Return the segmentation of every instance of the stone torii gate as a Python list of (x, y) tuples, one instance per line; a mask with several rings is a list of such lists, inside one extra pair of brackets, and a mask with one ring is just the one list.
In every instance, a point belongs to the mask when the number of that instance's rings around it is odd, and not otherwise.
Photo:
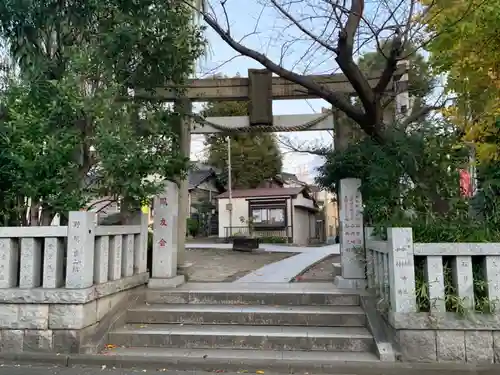
[[(191, 134), (266, 132), (306, 131), (315, 130), (334, 130), (334, 113), (272, 116), (272, 100), (307, 99), (319, 98), (300, 85), (279, 77), (273, 77), (269, 70), (250, 69), (246, 78), (201, 79), (190, 80), (185, 87), (181, 87), (183, 97), (179, 99), (176, 88), (171, 87), (161, 88), (152, 93), (138, 92), (135, 97), (142, 99), (151, 99), (175, 103), (176, 111), (184, 115), (181, 121), (180, 144), (182, 154), (189, 158), (190, 152)], [(186, 223), (189, 211), (188, 202), (188, 180), (184, 179), (177, 182), (166, 182), (165, 192), (154, 198), (153, 250), (152, 277), (149, 282), (149, 288), (175, 287), (185, 282), (184, 269), (189, 266), (185, 262)], [(248, 116), (220, 117), (202, 118), (192, 113), (192, 102), (231, 101), (235, 100), (250, 101)], [(349, 96), (356, 94), (347, 78), (341, 73), (331, 75), (318, 75), (309, 77), (329, 90)], [(364, 265), (355, 265), (356, 259), (348, 254), (349, 241), (341, 240), (342, 275), (344, 279), (355, 279), (364, 278)], [(400, 64), (393, 76), (393, 82), (404, 84), (398, 86), (396, 93), (406, 91), (406, 86), (408, 68), (407, 64)], [(373, 87), (378, 83), (381, 72), (368, 77), (369, 84)], [(343, 215), (344, 199), (341, 195), (339, 205), (341, 209), (341, 222)], [(357, 191), (352, 191), (347, 199), (351, 199), (350, 195), (355, 195)], [(349, 190), (356, 189), (355, 183)]]

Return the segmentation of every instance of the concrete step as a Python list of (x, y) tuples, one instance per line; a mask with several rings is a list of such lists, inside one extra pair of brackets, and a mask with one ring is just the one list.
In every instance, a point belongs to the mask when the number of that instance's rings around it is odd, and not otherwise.
[(359, 306), (359, 291), (338, 289), (331, 283), (203, 283), (187, 283), (176, 289), (166, 290), (159, 290), (147, 289), (146, 294), (146, 301), (151, 304), (165, 303), (171, 304), (238, 305), (314, 305)]
[[(241, 373), (252, 373), (263, 370), (267, 373), (282, 373), (286, 374), (301, 373), (350, 374), (357, 374), (359, 369), (363, 369), (362, 375), (380, 374), (373, 371), (373, 367), (382, 364), (375, 354), (360, 352), (324, 352), (257, 350), (223, 349), (198, 349), (129, 347), (131, 348), (118, 348), (106, 351), (104, 358), (113, 364), (113, 357), (119, 358), (118, 363), (125, 362), (129, 358), (131, 363), (143, 363), (154, 369), (163, 368), (171, 370), (222, 372), (231, 371)], [(401, 372), (394, 373), (391, 375), (397, 375)]]
[(284, 306), (250, 305), (245, 306), (237, 305), (154, 304), (156, 305), (140, 305), (127, 311), (127, 323), (179, 323), (200, 325), (201, 324), (229, 324), (254, 325), (301, 326), (344, 326), (361, 327), (365, 326), (366, 320), (365, 314), (360, 306)]
[(219, 325), (188, 325), (156, 324), (146, 325), (128, 324), (124, 327), (109, 333), (109, 342), (117, 346), (134, 347), (171, 347), (195, 349), (215, 348), (238, 349), (327, 351), (338, 352), (374, 352), (374, 339), (367, 329), (360, 327), (305, 327), (271, 326)]

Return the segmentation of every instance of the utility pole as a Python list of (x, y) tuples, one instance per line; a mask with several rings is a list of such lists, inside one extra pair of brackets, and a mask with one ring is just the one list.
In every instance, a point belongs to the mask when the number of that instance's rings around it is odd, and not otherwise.
[(231, 155), (231, 139), (229, 135), (227, 138), (227, 153), (228, 175), (228, 185), (229, 203), (227, 209), (228, 207), (229, 213), (229, 223), (230, 231), (229, 236), (232, 236), (233, 228), (232, 230), (233, 224), (233, 217), (232, 196), (232, 176)]

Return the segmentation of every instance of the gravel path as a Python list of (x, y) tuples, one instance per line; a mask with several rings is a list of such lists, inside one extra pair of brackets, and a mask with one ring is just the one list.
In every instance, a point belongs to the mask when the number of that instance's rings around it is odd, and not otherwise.
[(301, 275), (296, 277), (296, 282), (333, 282), (336, 275), (333, 274), (333, 268), (332, 263), (336, 262), (340, 262), (340, 255), (333, 255), (326, 258), (321, 262), (317, 264), (311, 268)]
[(295, 254), (291, 253), (251, 252), (253, 253), (237, 252), (230, 249), (210, 249), (206, 248), (202, 249), (194, 249), (188, 248), (186, 251), (186, 261), (192, 264), (188, 272), (189, 281), (198, 282), (231, 282), (243, 276), (268, 264), (280, 261)]

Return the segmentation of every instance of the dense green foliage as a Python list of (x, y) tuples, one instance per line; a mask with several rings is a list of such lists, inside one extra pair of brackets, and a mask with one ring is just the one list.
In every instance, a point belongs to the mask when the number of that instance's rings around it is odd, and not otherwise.
[[(486, 242), (500, 239), (496, 207), (498, 199), (489, 192), (495, 179), (482, 174), (486, 179), (481, 186), (485, 188), (474, 200), (484, 199), (482, 203), (476, 202), (484, 211), (482, 215), (471, 215), (471, 205), (468, 199), (461, 196), (458, 169), (467, 167), (467, 149), (455, 149), (460, 134), (447, 124), (434, 123), (422, 124), (418, 132), (402, 135), (395, 129), (391, 129), (393, 139), (401, 138), (400, 149), (407, 157), (416, 157), (421, 168), (421, 176), (426, 185), (425, 190), (414, 184), (408, 178), (403, 167), (392, 154), (369, 139), (364, 139), (352, 144), (343, 152), (331, 152), (328, 156), (325, 165), (320, 168), (318, 182), (325, 187), (335, 191), (341, 178), (361, 178), (365, 224), (381, 228), (392, 227), (412, 227), (415, 242)], [(441, 211), (434, 209), (436, 204), (446, 204), (445, 210)], [(434, 200), (439, 196), (439, 202)]]
[(500, 117), (500, 61), (498, 27), (500, 20), (500, 1), (496, 0), (485, 1), (475, 0), (426, 0), (422, 2), (430, 9), (423, 13), (422, 21), (433, 39), (425, 46), (429, 53), (429, 59), (435, 74), (443, 73), (447, 75), (445, 90), (453, 94), (453, 104), (442, 113), (463, 131), (465, 141), (474, 143), (477, 159), (482, 162), (496, 161), (500, 160), (500, 143), (499, 128), (497, 122)]
[[(2, 174), (0, 212), (2, 224), (48, 224), (54, 214), (84, 208), (90, 201), (106, 196), (110, 201), (122, 199), (122, 206), (138, 206), (142, 200), (157, 192), (162, 183), (147, 177), (156, 175), (171, 179), (185, 170), (188, 161), (177, 153), (174, 125), (179, 117), (159, 103), (132, 101), (130, 88), (148, 90), (165, 82), (180, 83), (193, 71), (194, 62), (201, 54), (203, 47), (201, 32), (192, 21), (192, 10), (179, 2), (159, 2), (148, 0), (125, 2), (115, 0), (75, 2), (43, 1), (34, 0), (26, 2), (4, 1), (0, 7), (0, 36), (8, 42), (10, 64), (17, 68), (5, 72), (4, 90), (1, 95), (2, 115), (0, 119)], [(32, 213), (27, 221), (25, 215), (29, 208)]]

